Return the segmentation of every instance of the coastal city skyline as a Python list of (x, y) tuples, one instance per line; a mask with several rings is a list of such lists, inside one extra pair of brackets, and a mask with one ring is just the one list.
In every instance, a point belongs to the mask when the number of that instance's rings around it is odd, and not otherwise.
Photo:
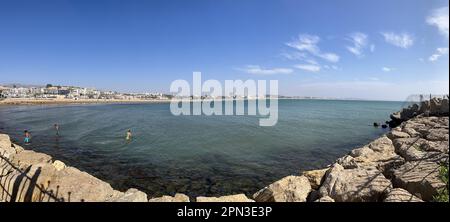
[(189, 80), (192, 72), (201, 71), (206, 79), (216, 79), (222, 81), (229, 79), (279, 79), (279, 95), (368, 99), (373, 100), (403, 100), (412, 94), (448, 94), (448, 2), (440, 0), (426, 1), (400, 1), (364, 2), (348, 0), (339, 3), (327, 2), (316, 8), (320, 1), (283, 1), (275, 3), (259, 4), (255, 1), (245, 1), (238, 5), (225, 2), (211, 3), (207, 1), (181, 2), (175, 7), (161, 1), (147, 2), (135, 1), (131, 4), (124, 4), (119, 1), (100, 1), (88, 4), (83, 1), (43, 1), (22, 5), (18, 2), (1, 1), (0, 6), (0, 23), (5, 34), (0, 36), (2, 44), (0, 74), (2, 84), (15, 83), (42, 85), (49, 83), (92, 87), (126, 93), (150, 91), (168, 93), (171, 82), (177, 79)]

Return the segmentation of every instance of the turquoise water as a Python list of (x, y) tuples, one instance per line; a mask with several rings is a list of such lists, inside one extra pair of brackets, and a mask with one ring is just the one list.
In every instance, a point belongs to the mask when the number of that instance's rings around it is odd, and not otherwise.
[[(143, 190), (151, 196), (181, 192), (191, 196), (206, 195), (213, 196), (238, 193), (251, 194), (272, 182), (288, 175), (297, 174), (304, 170), (324, 167), (354, 148), (365, 144), (385, 133), (386, 129), (372, 127), (372, 122), (383, 122), (388, 119), (389, 114), (400, 109), (403, 104), (399, 102), (311, 100), (279, 100), (279, 119), (277, 125), (270, 127), (259, 127), (258, 122), (259, 118), (254, 116), (174, 116), (170, 113), (169, 104), (119, 104), (52, 106), (0, 106), (0, 131), (9, 134), (21, 145), (23, 130), (30, 130), (33, 136), (33, 143), (24, 147), (49, 154), (69, 165), (74, 166), (108, 182), (116, 189), (124, 190), (133, 187)], [(125, 142), (126, 129), (133, 129), (133, 138), (131, 142)], [(56, 136), (53, 127), (54, 122), (60, 124), (60, 137)]]

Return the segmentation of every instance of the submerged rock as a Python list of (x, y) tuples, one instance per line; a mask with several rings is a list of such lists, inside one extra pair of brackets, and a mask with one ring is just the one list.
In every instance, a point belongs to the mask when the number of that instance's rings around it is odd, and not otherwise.
[(308, 195), (311, 191), (311, 186), (309, 181), (307, 177), (303, 176), (289, 176), (273, 183), (267, 187), (262, 189), (253, 195), (254, 200), (258, 202), (306, 202)]

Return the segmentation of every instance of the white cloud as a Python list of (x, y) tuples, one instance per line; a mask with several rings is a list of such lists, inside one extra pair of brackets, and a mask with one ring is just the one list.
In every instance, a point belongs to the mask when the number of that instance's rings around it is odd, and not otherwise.
[(433, 11), (430, 16), (427, 17), (426, 21), (429, 25), (436, 26), (441, 34), (448, 38), (449, 38), (449, 7), (447, 6), (448, 7), (444, 7), (433, 10)]
[(448, 54), (449, 52), (449, 48), (437, 48), (435, 53), (429, 57), (429, 61), (433, 62), (437, 61), (440, 57)]
[(317, 65), (311, 64), (298, 64), (300, 65), (295, 65), (294, 67), (305, 71), (312, 72), (319, 72), (321, 69), (321, 67)]
[(379, 81), (380, 79), (376, 77), (369, 77), (369, 80), (374, 81)]
[(285, 52), (280, 54), (282, 55), (281, 56), (289, 60), (303, 60), (307, 58), (307, 57), (306, 53), (298, 52), (288, 52), (290, 53)]
[(319, 64), (316, 60), (312, 59), (306, 59), (305, 61), (310, 64), (315, 65), (319, 65)]
[(357, 32), (350, 34), (348, 38), (346, 39), (352, 43), (352, 45), (346, 47), (348, 51), (349, 51), (353, 54), (359, 57), (362, 57), (363, 55), (364, 48), (366, 48), (368, 43), (368, 36), (365, 34), (360, 32)]
[(318, 36), (305, 34), (300, 34), (299, 37), (291, 42), (286, 43), (286, 45), (293, 48), (303, 52), (307, 52), (314, 56), (321, 58), (330, 62), (338, 62), (340, 58), (337, 54), (331, 53), (323, 53), (317, 45), (320, 41), (320, 39)]
[(264, 69), (257, 65), (248, 65), (244, 68), (240, 70), (242, 70), (250, 74), (261, 75), (268, 75), (285, 74), (289, 74), (293, 72), (293, 70), (288, 68), (280, 68)]
[(395, 69), (387, 67), (383, 67), (382, 70), (382, 71), (387, 72), (393, 71)]
[(386, 42), (398, 47), (405, 48), (405, 49), (410, 47), (414, 44), (414, 40), (412, 36), (411, 35), (407, 33), (403, 33), (399, 34), (392, 32), (382, 32), (384, 33), (380, 33), (384, 36)]

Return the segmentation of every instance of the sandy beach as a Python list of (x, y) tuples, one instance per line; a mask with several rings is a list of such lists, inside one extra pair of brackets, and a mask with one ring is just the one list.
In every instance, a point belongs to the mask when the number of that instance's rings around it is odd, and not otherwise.
[(109, 104), (132, 103), (166, 103), (171, 101), (169, 100), (148, 100), (132, 99), (128, 100), (116, 99), (80, 99), (76, 100), (70, 99), (44, 99), (22, 98), (8, 98), (0, 101), (0, 105), (48, 105), (83, 104)]

